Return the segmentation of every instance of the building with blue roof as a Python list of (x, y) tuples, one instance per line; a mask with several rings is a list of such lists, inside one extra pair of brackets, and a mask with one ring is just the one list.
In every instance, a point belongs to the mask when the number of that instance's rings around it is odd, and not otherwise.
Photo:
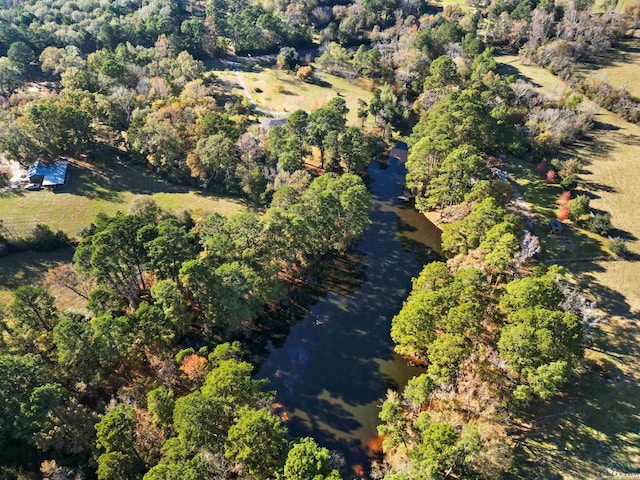
[(27, 174), (30, 182), (47, 187), (48, 186), (54, 187), (65, 183), (68, 164), (68, 160), (65, 158), (61, 158), (55, 161), (45, 162), (43, 160), (39, 159), (32, 163), (28, 169)]

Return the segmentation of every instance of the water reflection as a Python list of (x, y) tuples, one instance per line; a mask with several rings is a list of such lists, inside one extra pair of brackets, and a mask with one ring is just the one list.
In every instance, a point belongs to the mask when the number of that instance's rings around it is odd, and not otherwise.
[(274, 341), (274, 348), (261, 367), (259, 377), (271, 379), (271, 385), (278, 393), (277, 402), (281, 404), (288, 419), (289, 431), (295, 436), (311, 435), (327, 448), (340, 450), (350, 465), (367, 465), (371, 441), (376, 437), (377, 413), (387, 388), (398, 388), (419, 371), (393, 353), (393, 345), (389, 335), (391, 319), (400, 309), (411, 285), (411, 278), (417, 275), (439, 244), (439, 230), (424, 217), (411, 208), (399, 205), (404, 183), (406, 147), (393, 150), (385, 166), (373, 161), (368, 171), (375, 208), (371, 216), (372, 223), (359, 242), (354, 253), (333, 260), (317, 279), (318, 293), (325, 292), (325, 296), (313, 304), (305, 318), (296, 323), (282, 342)]

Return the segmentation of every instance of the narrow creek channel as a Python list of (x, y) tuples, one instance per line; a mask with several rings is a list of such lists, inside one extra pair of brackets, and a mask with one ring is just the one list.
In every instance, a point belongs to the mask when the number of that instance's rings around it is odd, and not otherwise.
[(357, 245), (355, 251), (340, 263), (345, 272), (330, 272), (324, 280), (335, 284), (324, 286), (328, 293), (310, 308), (309, 314), (292, 327), (283, 345), (272, 350), (262, 365), (257, 377), (270, 379), (270, 387), (277, 391), (276, 401), (281, 405), (291, 434), (295, 436), (313, 436), (320, 444), (343, 454), (347, 463), (356, 471), (366, 471), (375, 446), (378, 411), (387, 389), (401, 387), (420, 370), (394, 354), (390, 333), (391, 319), (399, 310), (411, 287), (411, 280), (433, 256), (428, 253), (439, 244), (440, 233), (437, 227), (411, 207), (403, 206), (397, 197), (402, 195), (405, 175), (406, 145), (399, 144), (392, 151), (385, 164), (374, 162), (369, 166), (370, 189), (376, 207), (370, 216), (372, 222)]

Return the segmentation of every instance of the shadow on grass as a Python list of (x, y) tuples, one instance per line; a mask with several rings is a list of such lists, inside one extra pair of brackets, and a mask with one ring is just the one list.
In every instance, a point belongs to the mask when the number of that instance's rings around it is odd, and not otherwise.
[(525, 81), (531, 84), (536, 88), (540, 88), (543, 86), (536, 82), (530, 77), (524, 74), (516, 67), (507, 63), (498, 62), (498, 74), (505, 76), (512, 76), (518, 79)]
[(582, 229), (571, 226), (560, 234), (553, 234), (549, 231), (548, 222), (557, 217), (559, 209), (557, 202), (563, 190), (558, 184), (546, 184), (534, 171), (534, 165), (514, 159), (509, 162), (507, 170), (518, 180), (518, 188), (531, 208), (534, 215), (534, 223), (533, 234), (539, 237), (542, 249), (538, 257), (542, 261), (546, 260), (601, 256), (606, 254), (602, 242), (599, 238), (590, 235)]
[[(570, 267), (580, 287), (596, 300), (600, 309), (606, 314), (603, 326), (586, 343), (588, 356), (579, 375), (566, 385), (561, 394), (549, 402), (535, 406), (524, 420), (533, 427), (520, 433), (517, 452), (517, 475), (510, 478), (561, 478), (558, 472), (569, 473), (576, 478), (607, 478), (607, 468), (612, 468), (621, 473), (637, 473), (640, 466), (632, 454), (640, 441), (640, 418), (637, 407), (640, 397), (640, 385), (634, 375), (640, 355), (640, 312), (632, 309), (624, 296), (599, 282), (592, 273), (605, 270), (600, 263), (580, 263)], [(607, 323), (612, 323), (612, 328), (607, 328)]]
[(12, 254), (4, 257), (0, 257), (0, 286), (10, 290), (14, 290), (23, 285), (36, 285), (40, 283), (43, 277), (50, 268), (62, 262), (70, 262), (74, 253), (74, 248), (64, 248), (49, 252), (37, 252), (29, 251)]
[(140, 166), (122, 163), (118, 163), (97, 167), (87, 165), (71, 164), (69, 167), (67, 184), (55, 191), (59, 193), (67, 193), (121, 204), (125, 201), (123, 193), (131, 193), (137, 195), (145, 195), (157, 193), (184, 193), (195, 192), (202, 196), (214, 196), (208, 192), (203, 192), (188, 186), (176, 185), (159, 178), (152, 172), (147, 171)]

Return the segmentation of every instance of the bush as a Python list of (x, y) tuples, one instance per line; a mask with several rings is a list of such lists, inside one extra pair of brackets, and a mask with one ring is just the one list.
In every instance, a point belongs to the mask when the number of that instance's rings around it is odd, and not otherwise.
[(576, 188), (578, 184), (578, 177), (575, 175), (570, 175), (562, 179), (560, 184), (563, 189), (567, 191), (570, 191)]
[(562, 178), (565, 178), (574, 175), (578, 174), (582, 166), (581, 161), (576, 158), (572, 158), (559, 162), (558, 168), (556, 169)]
[(587, 229), (593, 232), (597, 233), (601, 235), (607, 235), (612, 228), (611, 217), (609, 213), (595, 215), (588, 220), (586, 224)]
[(568, 205), (570, 209), (570, 216), (569, 218), (573, 221), (577, 221), (581, 217), (589, 213), (590, 205), (590, 200), (588, 196), (584, 195), (580, 195), (575, 198), (569, 201)]
[(311, 66), (301, 66), (296, 73), (296, 76), (300, 79), (304, 81), (309, 81), (312, 79), (313, 75), (313, 70)]
[(625, 240), (619, 237), (612, 237), (614, 238), (609, 238), (608, 247), (616, 256), (620, 257), (624, 257), (628, 252), (627, 246)]

